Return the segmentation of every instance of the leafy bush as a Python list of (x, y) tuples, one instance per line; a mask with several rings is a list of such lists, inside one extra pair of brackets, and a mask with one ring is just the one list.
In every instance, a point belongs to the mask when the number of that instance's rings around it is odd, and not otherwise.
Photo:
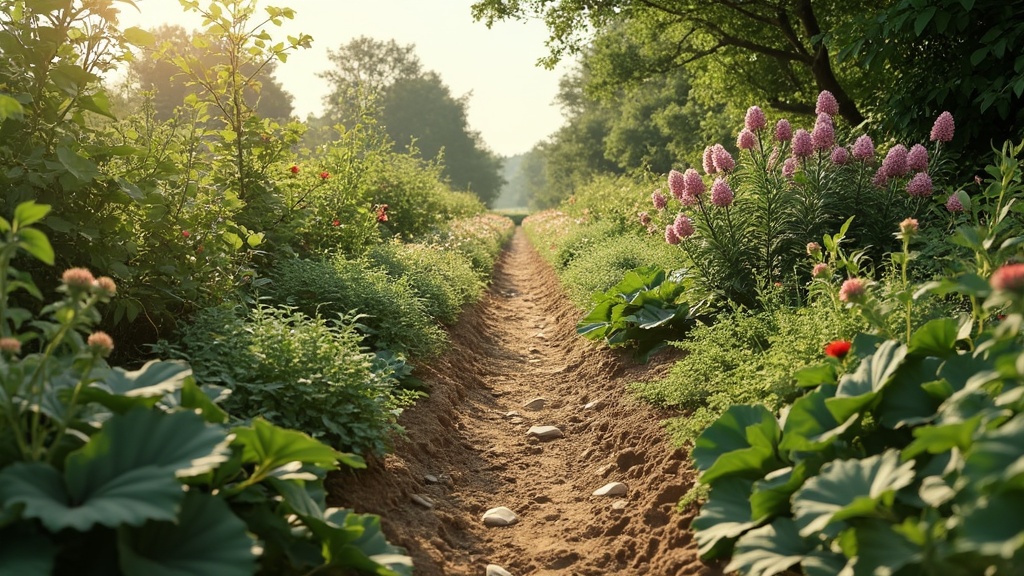
[(410, 395), (398, 390), (390, 372), (374, 372), (375, 356), (361, 348), (362, 335), (358, 333), (353, 317), (342, 317), (335, 322), (309, 317), (290, 308), (259, 305), (246, 314), (227, 307), (205, 309), (179, 336), (180, 344), (163, 347), (161, 354), (188, 359), (200, 381), (222, 385), (233, 391), (224, 404), (231, 412), (248, 417), (260, 416), (277, 425), (300, 430), (337, 447), (363, 453), (383, 454), (388, 446), (390, 434), (397, 430), (396, 414), (411, 401)]
[(682, 333), (694, 325), (701, 305), (691, 304), (683, 299), (687, 284), (680, 279), (672, 279), (665, 270), (654, 266), (645, 266), (628, 272), (620, 282), (602, 294), (594, 294), (594, 306), (588, 314), (578, 322), (577, 332), (590, 340), (601, 340), (610, 346), (628, 345), (635, 346), (635, 355), (645, 362), (650, 354), (665, 346), (669, 339)]
[(631, 229), (638, 222), (640, 213), (648, 209), (649, 205), (647, 195), (655, 186), (648, 175), (643, 176), (644, 180), (640, 183), (634, 178), (625, 176), (597, 175), (584, 186), (579, 187), (570, 198), (562, 203), (561, 208), (572, 217), (593, 221), (600, 221), (612, 223), (623, 230)]
[(443, 250), (454, 250), (466, 256), (482, 280), (489, 277), (500, 253), (514, 232), (515, 226), (511, 219), (494, 213), (484, 213), (472, 217), (453, 220), (425, 240), (426, 243), (435, 245)]
[(0, 572), (7, 574), (71, 574), (98, 573), (131, 576), (211, 572), (231, 576), (270, 574), (298, 575), (320, 570), (366, 571), (393, 576), (412, 574), (410, 559), (383, 539), (378, 518), (325, 507), (323, 479), (340, 462), (352, 467), (366, 466), (358, 456), (341, 453), (299, 432), (279, 428), (264, 421), (238, 422), (216, 404), (221, 395), (215, 388), (199, 388), (187, 363), (153, 360), (133, 372), (106, 364), (115, 342), (105, 333), (91, 330), (99, 318), (98, 305), (107, 302), (118, 290), (113, 280), (76, 267), (64, 272), (59, 292), (63, 297), (37, 313), (11, 305), (10, 296), (18, 291), (39, 294), (31, 278), (9, 266), (19, 250), (49, 264), (55, 257), (47, 237), (33, 226), (46, 216), (49, 206), (23, 202), (9, 221), (0, 217), (0, 417), (0, 511)]
[(464, 305), (477, 299), (482, 292), (484, 286), (467, 258), (456, 252), (444, 250), (432, 245), (391, 242), (374, 247), (368, 254), (368, 258), (374, 265), (382, 267), (392, 278), (407, 278), (423, 302), (427, 313), (440, 323), (451, 326), (455, 323)]
[(549, 240), (555, 245), (552, 266), (560, 273), (570, 266), (574, 261), (587, 254), (591, 253), (599, 247), (614, 242), (625, 233), (624, 229), (616, 223), (611, 221), (590, 221), (584, 220), (573, 226), (560, 230), (558, 234)]
[(589, 306), (594, 292), (604, 292), (620, 281), (628, 271), (644, 266), (653, 265), (670, 271), (682, 269), (686, 264), (686, 256), (672, 246), (664, 245), (652, 247), (648, 238), (628, 232), (609, 241), (599, 243), (589, 250), (578, 254), (560, 274), (560, 280), (568, 296), (580, 307)]
[(297, 259), (281, 260), (272, 272), (273, 281), (268, 288), (277, 301), (293, 306), (308, 316), (343, 317), (353, 313), (359, 314), (361, 328), (374, 349), (390, 349), (417, 357), (430, 357), (440, 353), (448, 337), (429, 315), (408, 278), (392, 278), (383, 269), (363, 260), (349, 259), (342, 255), (336, 255), (333, 259), (324, 261)]

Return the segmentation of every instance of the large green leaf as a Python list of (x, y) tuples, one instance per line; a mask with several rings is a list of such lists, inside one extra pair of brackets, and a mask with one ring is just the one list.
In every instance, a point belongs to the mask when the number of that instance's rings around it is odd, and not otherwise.
[(900, 369), (891, 383), (886, 387), (879, 404), (878, 417), (882, 424), (891, 429), (897, 429), (929, 422), (936, 417), (940, 402), (927, 392), (924, 385), (936, 381), (941, 362), (937, 357), (909, 358)]
[(930, 321), (916, 330), (911, 336), (908, 353), (913, 355), (932, 356), (943, 358), (955, 354), (959, 327), (957, 320), (950, 318), (938, 318)]
[(52, 574), (56, 556), (58, 549), (49, 539), (39, 534), (29, 532), (16, 527), (0, 530), (0, 574), (16, 576), (48, 576)]
[(254, 542), (247, 533), (245, 523), (235, 515), (224, 501), (219, 498), (196, 492), (190, 492), (182, 503), (180, 514), (175, 522), (150, 522), (139, 528), (121, 528), (118, 533), (118, 544), (120, 555), (120, 566), (126, 576), (177, 576), (207, 574), (222, 576), (250, 576), (256, 572), (256, 559), (253, 549)]
[(700, 513), (692, 522), (701, 557), (708, 558), (726, 556), (730, 553), (733, 541), (743, 533), (757, 526), (759, 522), (752, 520), (750, 498), (753, 482), (748, 479), (733, 477), (720, 479), (712, 486), (708, 500), (701, 506)]
[(917, 427), (913, 431), (915, 440), (903, 450), (903, 459), (913, 458), (922, 453), (927, 452), (933, 454), (938, 454), (949, 451), (953, 448), (958, 448), (962, 451), (967, 450), (973, 442), (975, 433), (980, 425), (982, 417), (980, 415), (970, 419), (949, 424)]
[(187, 363), (180, 361), (164, 361), (154, 360), (148, 362), (138, 370), (128, 371), (118, 367), (111, 370), (99, 381), (93, 383), (82, 391), (82, 399), (99, 403), (116, 412), (126, 412), (138, 406), (151, 407), (161, 398), (182, 388), (185, 381), (193, 372)]
[(833, 443), (851, 426), (858, 420), (860, 414), (853, 414), (844, 422), (840, 424), (826, 405), (826, 401), (830, 398), (832, 391), (826, 386), (808, 393), (794, 402), (785, 419), (780, 449), (786, 451), (818, 451)]
[[(355, 548), (361, 555), (365, 554), (369, 562), (364, 564), (360, 557), (357, 562), (350, 562), (356, 567), (368, 571), (375, 570), (379, 576), (411, 576), (413, 566), (411, 557), (405, 554), (405, 549), (393, 545), (388, 542), (382, 530), (379, 516), (368, 514), (348, 515), (348, 522), (358, 521), (363, 529), (362, 534), (350, 545), (348, 554), (359, 558), (351, 552)], [(330, 516), (333, 510), (329, 509), (325, 515)]]
[(1024, 545), (1024, 516), (1018, 512), (1024, 509), (1024, 490), (1012, 490), (984, 498), (975, 506), (966, 508), (963, 513), (963, 526), (955, 545), (958, 550), (972, 552), (1009, 559), (1020, 553)]
[(844, 553), (851, 559), (847, 567), (843, 572), (843, 576), (874, 576), (880, 574), (895, 574), (905, 567), (919, 564), (924, 560), (925, 552), (922, 547), (907, 536), (908, 530), (900, 525), (894, 525), (888, 522), (873, 519), (861, 522), (850, 529), (841, 539)]
[(378, 516), (356, 514), (346, 509), (333, 508), (325, 511), (322, 518), (300, 517), (314, 535), (323, 543), (324, 560), (327, 565), (354, 570), (381, 576), (411, 576), (411, 560), (402, 549), (388, 544), (382, 533)]
[(12, 223), (19, 229), (33, 224), (43, 219), (51, 211), (51, 206), (46, 204), (38, 204), (33, 200), (20, 203), (16, 206)]
[(750, 498), (751, 517), (759, 521), (763, 521), (771, 517), (789, 514), (791, 497), (803, 484), (808, 476), (808, 465), (806, 461), (802, 461), (793, 466), (774, 471), (761, 480), (756, 481), (753, 486), (753, 492)]
[(339, 460), (354, 468), (365, 468), (365, 464), (357, 457), (344, 454), (301, 432), (278, 427), (261, 418), (256, 418), (250, 427), (237, 427), (232, 430), (235, 436), (235, 444), (243, 447), (243, 462), (256, 464), (258, 473), (268, 475), (275, 469), (296, 462), (315, 465), (328, 470), (337, 469)]
[(829, 524), (855, 517), (876, 517), (892, 505), (896, 491), (911, 484), (915, 478), (913, 461), (900, 463), (899, 451), (891, 450), (882, 454), (859, 460), (838, 460), (826, 464), (818, 475), (807, 480), (801, 489), (794, 494), (793, 501), (794, 519), (800, 530), (800, 534), (806, 537), (823, 531)]
[(785, 466), (776, 456), (781, 433), (775, 416), (762, 405), (733, 405), (698, 437), (691, 455), (698, 469), (703, 471), (699, 481), (710, 484), (720, 477), (735, 475), (756, 479), (763, 477), (766, 473)]
[(964, 476), (980, 487), (997, 481), (1017, 489), (1024, 489), (1024, 414), (1018, 414), (998, 429), (986, 433), (967, 451), (963, 472)]
[(835, 398), (827, 399), (826, 404), (837, 420), (845, 422), (849, 417), (865, 408), (876, 400), (878, 394), (900, 368), (907, 354), (907, 347), (900, 343), (890, 340), (882, 343), (873, 355), (863, 359), (854, 373), (845, 375), (840, 379)]
[(842, 569), (844, 562), (840, 556), (817, 550), (813, 541), (801, 537), (794, 522), (788, 518), (778, 518), (770, 524), (746, 533), (737, 541), (735, 553), (731, 561), (725, 568), (726, 572), (738, 571), (747, 576), (771, 576), (783, 573), (796, 564), (800, 563), (807, 574), (836, 574)]

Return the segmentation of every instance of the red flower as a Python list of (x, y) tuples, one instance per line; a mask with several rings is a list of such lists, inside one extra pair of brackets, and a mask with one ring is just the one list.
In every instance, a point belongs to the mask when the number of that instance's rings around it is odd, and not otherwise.
[(334, 227), (340, 226), (340, 220), (338, 219), (334, 219), (332, 222), (332, 226), (336, 226)]
[(836, 340), (826, 345), (824, 351), (825, 355), (839, 359), (843, 359), (849, 352), (851, 348), (851, 342), (844, 340)]
[(997, 290), (1021, 293), (1024, 293), (1024, 263), (1014, 263), (1005, 265), (996, 270), (991, 276), (990, 280), (991, 286)]
[(330, 176), (329, 172), (324, 171), (319, 174), (320, 178), (325, 180), (329, 178)]
[(196, 249), (196, 253), (199, 254), (203, 253), (204, 251), (204, 249), (202, 245), (199, 245)]
[(377, 207), (376, 214), (376, 218), (378, 222), (387, 222), (388, 218), (387, 211), (389, 206), (386, 204), (382, 204)]
[(289, 169), (292, 174), (297, 174), (299, 171), (299, 167), (296, 165), (292, 165)]
[(188, 230), (182, 230), (182, 232), (181, 233), (184, 238), (189, 238), (191, 234), (190, 233)]

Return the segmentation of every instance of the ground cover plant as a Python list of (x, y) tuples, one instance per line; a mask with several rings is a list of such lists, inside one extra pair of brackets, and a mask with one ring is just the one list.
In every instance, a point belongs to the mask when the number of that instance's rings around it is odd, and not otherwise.
[(62, 274), (59, 299), (37, 311), (14, 305), (10, 296), (18, 291), (41, 295), (30, 277), (11, 266), (21, 251), (48, 265), (55, 261), (52, 246), (36, 225), (49, 212), (49, 206), (29, 202), (18, 205), (11, 220), (0, 219), (0, 411), (3, 419), (0, 440), (0, 572), (16, 574), (163, 574), (216, 572), (220, 574), (301, 574), (318, 569), (367, 571), (379, 574), (411, 574), (411, 565), (401, 550), (388, 544), (381, 533), (378, 518), (325, 507), (323, 478), (340, 464), (363, 468), (362, 458), (338, 451), (304, 434), (270, 424), (262, 419), (234, 418), (219, 406), (223, 388), (198, 386), (189, 366), (183, 362), (152, 360), (135, 371), (111, 366), (106, 361), (116, 344), (107, 333), (93, 329), (100, 318), (99, 307), (116, 295), (117, 285), (110, 277), (95, 278), (87, 268), (70, 268)]

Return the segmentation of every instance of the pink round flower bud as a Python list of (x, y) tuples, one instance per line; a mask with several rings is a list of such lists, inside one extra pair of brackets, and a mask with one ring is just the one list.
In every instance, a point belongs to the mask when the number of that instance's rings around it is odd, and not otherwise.
[(950, 196), (947, 200), (945, 204), (946, 209), (950, 212), (955, 214), (964, 212), (965, 208), (959, 198), (955, 194)]
[(858, 160), (865, 162), (872, 160), (874, 158), (875, 152), (874, 145), (869, 135), (862, 135), (856, 139), (853, 148), (853, 157)]
[(737, 148), (741, 150), (749, 150), (754, 148), (755, 144), (755, 134), (746, 128), (745, 128), (738, 133), (737, 142)]
[(830, 271), (828, 265), (824, 263), (818, 263), (813, 267), (812, 272), (812, 278), (822, 278), (830, 275)]
[(683, 173), (683, 180), (685, 188), (685, 192), (690, 198), (690, 205), (698, 197), (705, 192), (706, 188), (704, 182), (699, 174), (695, 169), (689, 168)]
[(792, 146), (793, 154), (799, 158), (804, 158), (808, 157), (813, 153), (814, 147), (812, 135), (803, 129), (798, 129), (793, 136), (792, 141)]
[(938, 116), (933, 125), (930, 135), (930, 141), (949, 142), (953, 139), (955, 126), (953, 117), (948, 111), (944, 111)]
[(106, 332), (98, 331), (93, 333), (88, 337), (87, 342), (88, 347), (95, 353), (103, 357), (108, 357), (113, 350), (114, 344), (112, 339)]
[(993, 273), (990, 279), (990, 283), (993, 288), (997, 290), (1024, 293), (1024, 263), (1013, 263), (1002, 266)]
[(713, 162), (717, 171), (725, 172), (729, 172), (733, 170), (735, 166), (735, 161), (726, 149), (720, 144), (715, 144), (713, 147)]
[(930, 176), (925, 172), (919, 172), (908, 183), (906, 189), (909, 195), (913, 197), (927, 197), (931, 195), (933, 191), (933, 185)]
[(866, 292), (866, 282), (859, 278), (846, 279), (842, 285), (839, 292), (839, 299), (844, 302), (861, 302)]
[(667, 199), (663, 193), (659, 190), (655, 190), (651, 195), (653, 206), (658, 210), (663, 210), (667, 205)]
[(748, 108), (745, 117), (745, 128), (752, 132), (762, 129), (767, 126), (767, 120), (763, 111), (757, 106), (752, 106)]
[(693, 235), (694, 229), (692, 220), (687, 215), (679, 214), (675, 220), (672, 226), (678, 238), (683, 239)]
[(683, 174), (675, 170), (671, 170), (668, 176), (668, 186), (671, 193), (677, 200), (681, 200), (684, 195), (685, 195), (686, 191)]
[(882, 168), (885, 172), (887, 178), (891, 179), (905, 176), (909, 171), (907, 160), (908, 152), (905, 146), (901, 144), (897, 144), (889, 150), (882, 164)]
[(652, 219), (649, 213), (645, 211), (638, 213), (640, 222), (643, 226), (647, 226), (651, 223)]
[(81, 267), (74, 267), (66, 270), (62, 276), (62, 282), (70, 288), (85, 290), (91, 289), (95, 280), (94, 276), (88, 269)]
[(734, 199), (734, 193), (726, 180), (722, 178), (716, 178), (711, 189), (711, 203), (716, 206), (724, 208), (730, 206)]
[(819, 93), (816, 104), (815, 113), (818, 114), (825, 114), (832, 116), (838, 114), (839, 106), (837, 101), (833, 94), (830, 91), (824, 90)]
[(665, 240), (668, 244), (673, 245), (677, 245), (680, 243), (680, 239), (677, 233), (673, 224), (667, 224), (665, 230)]
[(797, 167), (798, 160), (793, 157), (788, 157), (783, 163), (782, 169), (782, 173), (784, 177), (791, 179), (794, 177)]
[(789, 141), (792, 137), (792, 129), (790, 123), (785, 119), (781, 119), (776, 122), (775, 129), (775, 139), (780, 142), (784, 142)]
[(831, 156), (831, 160), (833, 164), (840, 165), (844, 165), (850, 162), (850, 155), (848, 151), (845, 147), (837, 147), (832, 150)]
[(929, 158), (928, 157), (928, 153), (925, 147), (919, 144), (914, 144), (910, 149), (907, 156), (907, 164), (910, 170), (917, 172), (923, 172), (927, 170)]
[(95, 280), (94, 287), (103, 294), (109, 296), (114, 296), (116, 293), (116, 283), (110, 277), (104, 276)]
[(816, 150), (827, 150), (832, 148), (835, 144), (835, 135), (834, 128), (831, 117), (826, 114), (819, 114), (811, 135), (813, 145)]
[(819, 256), (821, 253), (821, 246), (816, 242), (809, 242), (806, 247), (806, 251), (807, 255), (815, 257)]
[(919, 223), (917, 219), (911, 218), (907, 218), (900, 223), (899, 227), (902, 237), (907, 238), (914, 236), (919, 230)]
[(714, 174), (716, 170), (713, 159), (713, 146), (709, 146), (704, 149), (702, 160), (702, 165), (704, 170), (706, 174)]
[(11, 337), (0, 338), (0, 352), (1, 352), (9, 356), (15, 356), (20, 354), (22, 345), (18, 339)]

